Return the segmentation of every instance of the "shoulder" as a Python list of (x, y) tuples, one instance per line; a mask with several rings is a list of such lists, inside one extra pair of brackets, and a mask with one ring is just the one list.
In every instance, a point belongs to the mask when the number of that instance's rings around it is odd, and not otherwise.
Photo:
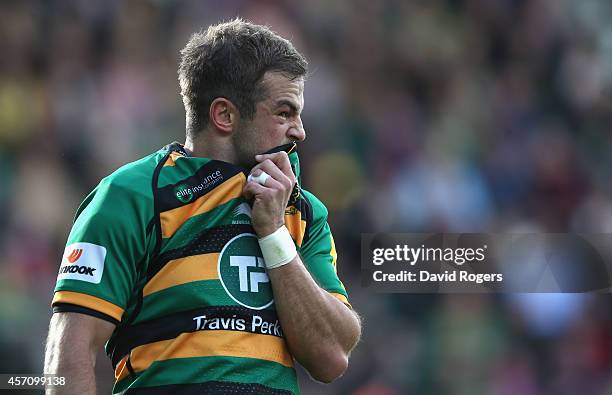
[(152, 182), (156, 167), (166, 154), (164, 151), (159, 151), (135, 161), (125, 164), (101, 180), (95, 188), (85, 199), (77, 210), (77, 218), (83, 210), (88, 207), (92, 209), (99, 206), (99, 208), (124, 208), (133, 207), (134, 203), (147, 207), (153, 205), (153, 193)]
[(156, 168), (167, 152), (163, 151), (159, 151), (135, 161), (125, 164), (100, 181), (100, 185), (105, 185), (128, 190), (143, 189), (145, 186), (151, 189), (151, 184)]

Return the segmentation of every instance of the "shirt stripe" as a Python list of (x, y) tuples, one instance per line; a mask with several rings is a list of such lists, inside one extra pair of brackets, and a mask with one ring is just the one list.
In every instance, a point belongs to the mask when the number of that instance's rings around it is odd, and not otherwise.
[(211, 192), (186, 205), (164, 212), (160, 214), (162, 237), (165, 238), (171, 237), (182, 224), (188, 219), (192, 217), (209, 211), (220, 205), (238, 197), (242, 195), (242, 186), (246, 182), (246, 178), (243, 173), (238, 173), (220, 185)]
[(332, 235), (330, 233), (330, 241), (331, 245), (330, 250), (330, 254), (332, 257), (332, 264), (334, 268), (334, 270), (337, 274), (337, 264), (336, 266), (337, 260), (337, 253), (334, 240)]
[(172, 152), (166, 161), (163, 166), (165, 167), (168, 166), (175, 166), (178, 158), (182, 158), (184, 156), (183, 155), (177, 152)]
[(131, 351), (131, 364), (136, 372), (145, 370), (155, 361), (183, 358), (210, 356), (229, 356), (253, 358), (275, 362), (288, 367), (293, 367), (293, 360), (286, 346), (284, 339), (274, 336), (234, 331), (216, 330), (218, 331), (203, 331), (188, 333), (184, 333), (173, 339), (156, 342), (137, 347)]
[[(125, 375), (115, 386), (115, 392), (121, 392), (130, 386), (130, 391), (140, 389), (145, 393), (149, 389), (170, 384), (199, 383), (215, 381), (222, 381), (228, 386), (223, 394), (260, 394), (262, 391), (237, 391), (231, 392), (233, 383), (251, 384), (256, 383), (265, 383), (266, 387), (282, 390), (289, 391), (293, 394), (299, 394), (299, 390), (295, 370), (277, 363), (268, 361), (248, 358), (221, 356), (207, 357), (181, 358), (154, 362), (146, 371), (137, 373), (133, 376)], [(209, 392), (200, 390), (197, 394), (209, 394)], [(180, 390), (170, 393), (183, 394)]]
[(300, 211), (296, 210), (294, 213), (285, 215), (285, 224), (289, 231), (294, 241), (298, 247), (301, 247), (303, 240), (306, 228), (306, 221), (302, 219), (302, 215)]
[(345, 296), (339, 293), (330, 292), (330, 295), (334, 296), (336, 298), (346, 305), (352, 308), (352, 307)]
[(100, 298), (90, 295), (82, 293), (69, 291), (56, 291), (52, 301), (52, 305), (56, 303), (68, 303), (88, 308), (106, 314), (120, 322), (124, 312), (124, 309), (112, 303)]
[(209, 254), (194, 255), (169, 261), (163, 267), (145, 286), (143, 292), (143, 296), (147, 296), (155, 292), (178, 285), (189, 283), (194, 281), (209, 280), (214, 280), (219, 278), (217, 268), (219, 253), (207, 253)]

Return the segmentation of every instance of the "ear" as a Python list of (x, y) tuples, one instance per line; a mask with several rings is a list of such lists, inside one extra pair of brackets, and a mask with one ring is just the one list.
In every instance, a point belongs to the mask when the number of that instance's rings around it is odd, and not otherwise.
[(209, 117), (211, 125), (216, 129), (226, 134), (231, 134), (234, 130), (239, 119), (239, 113), (237, 107), (229, 100), (222, 97), (218, 97), (212, 101), (209, 110)]

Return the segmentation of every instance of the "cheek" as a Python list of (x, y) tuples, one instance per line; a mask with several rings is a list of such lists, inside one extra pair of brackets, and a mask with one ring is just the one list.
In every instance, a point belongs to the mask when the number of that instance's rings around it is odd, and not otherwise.
[(280, 137), (284, 136), (288, 127), (286, 121), (275, 120), (268, 123), (265, 129), (268, 138), (278, 139)]
[(256, 125), (257, 132), (256, 141), (260, 149), (267, 150), (274, 146), (280, 145), (285, 142), (285, 137), (289, 128), (289, 122), (278, 117), (271, 116), (260, 120)]

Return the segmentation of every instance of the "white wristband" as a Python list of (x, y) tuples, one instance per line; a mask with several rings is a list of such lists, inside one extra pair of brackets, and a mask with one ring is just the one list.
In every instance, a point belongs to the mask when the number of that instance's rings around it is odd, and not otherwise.
[(288, 263), (296, 257), (297, 251), (293, 240), (287, 228), (283, 224), (277, 231), (258, 240), (264, 259), (267, 270), (279, 267)]

